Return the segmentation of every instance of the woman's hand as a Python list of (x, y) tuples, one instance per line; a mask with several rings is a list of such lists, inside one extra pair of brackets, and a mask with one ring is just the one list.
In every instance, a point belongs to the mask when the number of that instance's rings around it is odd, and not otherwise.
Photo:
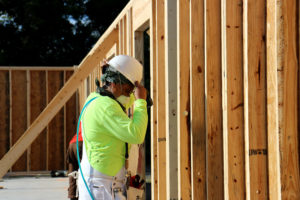
[(136, 99), (142, 99), (146, 100), (147, 96), (147, 91), (142, 85), (137, 82), (139, 81), (135, 82), (135, 88), (136, 86), (135, 91), (135, 93), (134, 94)]

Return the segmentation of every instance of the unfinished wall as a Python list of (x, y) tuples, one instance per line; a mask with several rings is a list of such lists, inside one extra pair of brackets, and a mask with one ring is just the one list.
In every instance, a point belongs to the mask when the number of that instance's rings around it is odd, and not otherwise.
[[(1, 97), (1, 134), (1, 148), (0, 157), (3, 157), (8, 150), (12, 147), (30, 125), (43, 110), (50, 101), (57, 93), (72, 74), (75, 68), (70, 67), (55, 68), (47, 67), (1, 67), (0, 70), (1, 81), (0, 85)], [(78, 112), (75, 93), (66, 104), (46, 128), (42, 131), (38, 137), (28, 148), (24, 153), (12, 167), (10, 172), (25, 171), (29, 172), (36, 171), (59, 170), (66, 169), (66, 149), (71, 138), (75, 134), (76, 130), (77, 112)]]
[[(152, 0), (152, 39), (153, 95), (157, 105), (153, 107), (152, 114), (157, 113), (157, 124), (152, 124), (153, 138), (153, 192), (154, 199), (165, 199), (165, 196), (177, 199), (298, 199), (300, 194), (299, 187), (299, 124), (297, 123), (299, 115), (299, 9), (296, 1), (216, 1), (212, 0), (206, 1), (183, 0), (177, 1), (177, 33), (166, 31), (171, 24), (169, 16), (175, 11), (167, 6), (173, 1), (163, 0)], [(177, 70), (177, 88), (177, 109), (172, 113), (162, 112), (171, 102), (165, 101), (164, 95), (170, 95), (170, 85), (164, 86), (172, 70)], [(171, 118), (177, 116), (177, 128), (178, 143), (168, 143), (171, 134), (169, 129), (160, 128), (167, 118)], [(171, 144), (177, 146), (178, 166), (170, 165), (171, 160), (165, 157), (177, 152), (163, 152), (170, 149)], [(165, 189), (163, 180), (168, 180), (174, 166), (177, 170), (178, 186), (170, 182)], [(169, 52), (174, 50), (168, 40), (176, 35), (172, 42), (177, 44), (177, 57), (169, 57)], [(177, 66), (167, 64), (173, 60), (177, 61)], [(178, 193), (170, 193), (174, 188)], [(169, 121), (166, 127), (175, 122)]]
[[(100, 64), (102, 60), (118, 54), (126, 54), (134, 56), (144, 63), (139, 51), (142, 38), (140, 33), (150, 27), (150, 62), (151, 94), (154, 104), (151, 110), (151, 168), (152, 199), (272, 199), (300, 199), (299, 154), (300, 107), (299, 94), (300, 90), (299, 71), (299, 3), (295, 0), (284, 1), (226, 0), (132, 0), (128, 4), (79, 65), (72, 77), (54, 98), (52, 102), (38, 118), (40, 123), (34, 123), (24, 134), (32, 141), (37, 131), (42, 131), (56, 114), (61, 112), (62, 107), (79, 86), (81, 107), (88, 94), (95, 90), (94, 79), (101, 76)], [(12, 75), (6, 71), (0, 71), (1, 100), (0, 105), (6, 105), (10, 100), (9, 85)], [(143, 148), (135, 146), (130, 158), (130, 170), (139, 172)], [(0, 153), (5, 153), (13, 140), (0, 133), (0, 139), (5, 145), (0, 148)], [(10, 113), (10, 109), (4, 108), (0, 116), (4, 131), (10, 130), (10, 126), (2, 122), (8, 122), (6, 115)], [(14, 163), (5, 156), (0, 163), (0, 176), (6, 168)], [(6, 155), (17, 153), (21, 160), (17, 162), (25, 163), (29, 158), (22, 155), (26, 148), (18, 151), (14, 149)], [(45, 101), (37, 98), (41, 110)], [(19, 113), (28, 120), (25, 109)], [(60, 80), (56, 80), (57, 90), (62, 85)], [(26, 79), (26, 73), (19, 72), (22, 79)], [(23, 99), (22, 104), (27, 104), (28, 100)], [(20, 123), (20, 129), (24, 129), (25, 125)], [(28, 91), (28, 87), (24, 87), (22, 92)], [(16, 133), (15, 137), (19, 137), (21, 133)]]
[[(236, 1), (200, 0), (181, 0), (176, 2), (168, 0), (151, 0), (150, 20), (151, 84), (151, 93), (154, 104), (151, 110), (152, 199), (298, 199), (300, 194), (299, 187), (299, 112), (299, 33), (298, 4), (294, 1), (264, 1), (242, 0)], [(135, 24), (136, 18), (130, 19), (133, 6), (142, 2), (132, 1), (115, 22), (118, 26), (118, 40), (115, 53), (133, 55), (130, 49), (135, 48), (130, 35), (136, 34), (136, 30), (129, 31), (131, 23)], [(136, 156), (130, 163), (136, 163), (139, 157)], [(90, 78), (96, 76), (91, 73)]]

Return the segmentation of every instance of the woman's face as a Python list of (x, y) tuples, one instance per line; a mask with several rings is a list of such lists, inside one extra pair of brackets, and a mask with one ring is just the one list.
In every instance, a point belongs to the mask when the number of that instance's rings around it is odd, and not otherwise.
[(119, 84), (111, 83), (110, 87), (111, 89), (112, 94), (117, 98), (122, 95), (129, 97), (132, 92), (133, 92), (134, 88), (134, 86), (130, 84)]

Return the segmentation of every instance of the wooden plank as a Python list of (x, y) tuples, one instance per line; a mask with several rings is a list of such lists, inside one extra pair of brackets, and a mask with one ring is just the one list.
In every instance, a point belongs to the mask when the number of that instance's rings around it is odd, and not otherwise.
[[(27, 115), (27, 127), (26, 127), (27, 129), (30, 125), (31, 112), (30, 111), (31, 107), (30, 102), (30, 81), (31, 83), (30, 76), (30, 71), (28, 70), (26, 70), (26, 85), (27, 91), (26, 95), (27, 101), (27, 107), (26, 105), (27, 111), (26, 109)], [(30, 171), (31, 166), (29, 165), (31, 165), (30, 154), (31, 150), (31, 146), (29, 146), (27, 150), (27, 168), (26, 166), (27, 171)]]
[(191, 171), (190, 138), (190, 74), (190, 70), (188, 66), (190, 65), (189, 36), (190, 25), (189, 22), (189, 0), (181, 0), (177, 2), (178, 13), (177, 18), (177, 30), (178, 34), (177, 47), (177, 79), (178, 79), (177, 83), (178, 95), (177, 99), (178, 105), (178, 115), (177, 119), (178, 129), (178, 169), (179, 173), (178, 178), (178, 199), (191, 199)]
[(243, 2), (242, 0), (230, 0), (226, 2), (226, 22), (225, 26), (226, 30), (226, 71), (227, 89), (226, 93), (227, 99), (227, 120), (228, 118), (227, 127), (228, 137), (229, 143), (227, 143), (228, 152), (227, 159), (223, 161), (228, 163), (228, 182), (226, 184), (228, 188), (228, 199), (244, 199), (245, 195), (245, 156), (244, 149), (245, 151), (244, 142), (244, 116), (243, 81), (243, 26), (242, 22)]
[(151, 32), (150, 41), (150, 65), (151, 87), (151, 97), (153, 101), (153, 105), (151, 108), (151, 164), (151, 196), (152, 200), (158, 200), (158, 145), (158, 141), (157, 112), (158, 114), (157, 105), (157, 61), (156, 63), (157, 55), (157, 47), (156, 42), (157, 38), (156, 31), (156, 0), (151, 0), (151, 12), (152, 12), (150, 20), (150, 34)]
[(118, 25), (119, 29), (119, 34), (118, 47), (119, 45), (118, 51), (119, 49), (118, 55), (121, 54), (119, 55), (123, 54), (122, 49), (122, 19), (121, 19)]
[[(49, 124), (47, 124), (46, 129), (46, 170), (48, 170), (49, 156), (49, 147), (48, 149), (49, 143)], [(49, 100), (49, 92), (47, 91), (49, 91), (48, 87), (49, 89), (48, 78), (48, 71), (46, 71), (46, 105), (48, 104)]]
[[(2, 177), (7, 171), (23, 153), (26, 149), (46, 126), (50, 121), (62, 107), (66, 102), (73, 94), (80, 85), (85, 78), (90, 74), (93, 69), (95, 65), (99, 60), (103, 59), (108, 50), (116, 43), (118, 30), (116, 29), (111, 30), (111, 32), (105, 32), (93, 48), (89, 53), (83, 60), (77, 70), (72, 77), (58, 93), (39, 116), (25, 132), (22, 136), (10, 150), (5, 155), (0, 161), (0, 177)], [(85, 66), (82, 69), (81, 66)]]
[(4, 156), (7, 151), (9, 150), (10, 146), (10, 138), (9, 140), (10, 132), (10, 97), (9, 76), (9, 71), (7, 70), (2, 70), (4, 71), (0, 71), (0, 109), (0, 128), (1, 126), (0, 133), (0, 144), (1, 142), (0, 151), (0, 157)]
[[(63, 152), (63, 158), (65, 162), (64, 163), (64, 169), (67, 169), (67, 165), (66, 161), (67, 155), (66, 156), (67, 150), (67, 146), (68, 148), (67, 141), (67, 136), (66, 129), (67, 125), (66, 120), (66, 103), (63, 107), (63, 149), (64, 147)], [(66, 75), (66, 71), (64, 71), (63, 74), (63, 81), (64, 85), (67, 80)]]
[(119, 23), (119, 42), (118, 40), (119, 46), (119, 53), (120, 55), (124, 54), (123, 51), (124, 47), (123, 46), (123, 19), (121, 19)]
[(167, 178), (166, 182), (167, 186), (167, 199), (178, 199), (178, 141), (177, 143), (178, 138), (177, 133), (178, 133), (177, 122), (178, 115), (177, 110), (177, 57), (177, 5), (174, 1), (170, 0), (166, 0), (165, 4), (165, 61), (166, 97), (166, 174)]
[(127, 32), (127, 15), (124, 15), (123, 22), (123, 36), (122, 34), (123, 38), (123, 53), (127, 55), (128, 55), (127, 42), (128, 42), (127, 39), (128, 41)]
[[(66, 106), (66, 125), (67, 123), (66, 130), (66, 145), (68, 148), (68, 145), (74, 134), (76, 134), (78, 116), (78, 105), (76, 102), (77, 95), (78, 94), (74, 93), (67, 102), (65, 106)], [(73, 72), (66, 72), (66, 81), (68, 81), (71, 77), (73, 74)]]
[[(30, 71), (31, 82), (30, 83), (30, 110), (31, 114), (30, 123), (34, 122), (34, 121), (43, 110), (46, 106), (46, 72), (44, 71)], [(46, 170), (46, 160), (47, 156), (46, 155), (47, 153), (46, 148), (47, 148), (46, 144), (46, 140), (47, 134), (46, 129), (44, 129), (32, 144), (30, 154), (31, 166), (30, 170), (33, 171), (39, 171)]]
[[(299, 97), (297, 93), (298, 85), (297, 87), (298, 79), (297, 71), (299, 71), (297, 49), (297, 42), (299, 39), (299, 23), (297, 17), (299, 10), (299, 2), (295, 0), (282, 1), (283, 26), (284, 30), (282, 35), (284, 42), (284, 61), (283, 70), (284, 74), (283, 97), (283, 126), (280, 134), (281, 160), (281, 180), (282, 196), (278, 196), (283, 199), (300, 199), (299, 155), (298, 151), (299, 147), (298, 139), (299, 135), (298, 128), (298, 114), (297, 108), (299, 101)], [(276, 177), (280, 187), (280, 173), (276, 170), (278, 178)], [(276, 151), (277, 159), (279, 160), (278, 150), (279, 146), (277, 141)], [(274, 55), (274, 59), (278, 56)]]
[(223, 176), (223, 162), (222, 119), (221, 74), (221, 10), (221, 3), (217, 0), (208, 0), (205, 5), (206, 25), (205, 29), (206, 47), (206, 63), (205, 67), (206, 81), (206, 94), (207, 100), (206, 104), (207, 106), (206, 113), (207, 121), (206, 119), (207, 135), (207, 199), (223, 199), (224, 195)]
[(245, 159), (245, 198), (246, 200), (250, 200), (250, 168), (249, 147), (249, 105), (248, 101), (249, 99), (248, 95), (249, 93), (248, 91), (249, 85), (248, 76), (249, 78), (248, 71), (248, 0), (244, 0), (246, 1), (243, 1), (243, 74), (244, 96), (244, 141), (245, 147), (244, 151), (245, 151), (244, 155)]
[(126, 15), (126, 36), (127, 36), (126, 40), (127, 54), (131, 56), (133, 55), (132, 52), (133, 54), (132, 47), (133, 49), (132, 40), (132, 34), (133, 36), (132, 27), (132, 9), (133, 8), (129, 9)]
[[(143, 177), (143, 180), (145, 177), (145, 160), (144, 153), (140, 153), (145, 151), (144, 150), (144, 144), (140, 145), (132, 144), (131, 147), (129, 154), (128, 163), (128, 171), (130, 171), (132, 175), (138, 174)], [(144, 61), (143, 50), (143, 36), (141, 32), (135, 32), (134, 47), (134, 52), (133, 57), (135, 57), (138, 61), (142, 63), (142, 65), (144, 64), (143, 59)], [(129, 195), (128, 198), (136, 198), (134, 197)], [(127, 47), (123, 50), (127, 52)], [(129, 39), (126, 36), (125, 39)]]
[(158, 142), (158, 161), (157, 159), (158, 165), (158, 199), (166, 199), (166, 125), (165, 121), (166, 117), (166, 111), (165, 88), (165, 24), (163, 19), (165, 14), (164, 12), (165, 0), (156, 0), (156, 12), (157, 10), (156, 19), (156, 44), (157, 48), (156, 57), (157, 75), (156, 73), (157, 79), (156, 87), (157, 93), (157, 116), (158, 138), (157, 136)]
[(229, 71), (227, 68), (227, 24), (227, 9), (226, 0), (221, 0), (221, 78), (222, 90), (221, 94), (222, 98), (222, 118), (223, 140), (223, 173), (224, 179), (223, 181), (224, 197), (223, 197), (225, 200), (229, 200), (229, 162), (228, 135), (228, 109), (227, 100), (228, 96), (227, 91), (231, 89), (227, 89), (227, 82), (228, 76), (227, 71)]
[(93, 88), (94, 86), (93, 82), (94, 78), (94, 69), (90, 75), (88, 81), (89, 79), (89, 94), (87, 96), (92, 92), (93, 92)]
[(151, 10), (151, 1), (149, 0), (135, 0), (133, 4), (132, 5), (132, 18), (134, 19), (133, 21), (132, 28), (133, 26), (133, 31), (144, 31), (139, 29), (140, 28), (144, 29), (143, 28), (143, 24), (150, 20)]
[[(12, 144), (15, 144), (20, 137), (21, 137), (23, 132), (27, 129), (27, 100), (26, 95), (27, 91), (26, 78), (26, 71), (12, 71), (11, 83), (12, 89), (12, 122), (11, 120), (12, 126)], [(12, 168), (13, 171), (26, 171), (27, 161), (27, 152), (25, 152), (15, 164)]]
[(206, 141), (205, 112), (205, 92), (204, 69), (204, 0), (191, 0), (190, 3), (190, 42), (190, 54), (191, 58), (190, 63), (190, 76), (191, 78), (190, 87), (191, 127), (191, 140), (192, 180), (192, 199), (196, 200), (199, 199), (207, 199), (206, 188)]
[(250, 199), (265, 199), (268, 197), (267, 164), (267, 129), (266, 112), (267, 114), (266, 105), (266, 50), (265, 43), (266, 5), (265, 1), (248, 0), (248, 34), (248, 47), (247, 51), (248, 55), (248, 88), (249, 130), (249, 138), (245, 138), (249, 141), (249, 154), (250, 176)]
[[(63, 135), (64, 129), (64, 121), (63, 116), (64, 118), (63, 108), (62, 108), (51, 121), (49, 124), (49, 129), (48, 133), (49, 139), (49, 146), (47, 147), (49, 152), (48, 169), (49, 170), (60, 170), (64, 169), (64, 143)], [(55, 71), (49, 71), (48, 74), (48, 91), (49, 97), (48, 101), (50, 102), (56, 95), (57, 93), (63, 86), (64, 81), (63, 72)]]
[(128, 23), (127, 21), (128, 29), (127, 27), (128, 33), (128, 46), (129, 50), (128, 48), (129, 55), (131, 55), (132, 57), (133, 53), (133, 43), (134, 37), (133, 24), (132, 9), (132, 7), (128, 12), (128, 18), (127, 16)]
[[(9, 148), (11, 148), (13, 146), (12, 141), (12, 72), (13, 71), (9, 70), (9, 121), (10, 119), (9, 128)], [(12, 170), (11, 165), (9, 171), (12, 172)]]
[(267, 127), (268, 133), (268, 161), (269, 199), (276, 200), (281, 199), (280, 167), (279, 141), (278, 106), (278, 91), (277, 84), (278, 86), (277, 77), (277, 23), (276, 16), (277, 18), (276, 5), (276, 1), (267, 1), (267, 31), (266, 29), (267, 37), (267, 75), (267, 121), (268, 123)]
[[(132, 175), (137, 174), (139, 174), (142, 179), (146, 180), (146, 176), (145, 172), (146, 172), (145, 141), (143, 143), (138, 145), (134, 144), (131, 145), (128, 162), (128, 168), (127, 170), (131, 172)], [(145, 85), (144, 81), (145, 75), (145, 70), (147, 70), (144, 61), (144, 43), (143, 32), (137, 30), (134, 34), (135, 35), (134, 40), (134, 44), (133, 49), (134, 47), (133, 57), (135, 57), (144, 67), (144, 76), (142, 82), (141, 80), (141, 84)], [(128, 193), (128, 199), (136, 199), (138, 194), (134, 193), (131, 187)], [(145, 191), (144, 189), (144, 195), (139, 198), (144, 199), (145, 199)], [(132, 34), (128, 35), (130, 36), (126, 36), (127, 41), (128, 43), (128, 39)], [(127, 48), (126, 48), (127, 53), (129, 53)], [(147, 123), (150, 123), (150, 119), (149, 122)]]

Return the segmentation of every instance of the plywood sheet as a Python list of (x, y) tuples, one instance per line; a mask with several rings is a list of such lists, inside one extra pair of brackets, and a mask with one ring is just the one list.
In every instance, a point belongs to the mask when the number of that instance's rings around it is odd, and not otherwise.
[(10, 128), (10, 102), (9, 97), (10, 99), (9, 88), (9, 72), (10, 71), (6, 70), (4, 71), (0, 71), (0, 109), (0, 137), (0, 157), (1, 159), (8, 150), (9, 150), (10, 146), (9, 142)]
[[(12, 71), (11, 75), (12, 101), (12, 120), (11, 118), (12, 126), (12, 144), (13, 144), (20, 138), (27, 128), (27, 98), (26, 71)], [(26, 171), (27, 169), (27, 151), (25, 151), (25, 152), (18, 160), (13, 166), (12, 169), (14, 171)]]
[[(46, 106), (46, 72), (44, 71), (31, 71), (30, 74), (30, 117), (31, 115), (30, 123), (32, 123), (43, 110)], [(34, 171), (39, 170), (46, 170), (46, 150), (47, 146), (46, 141), (46, 130), (45, 128), (33, 143), (32, 143), (31, 147), (30, 156), (30, 160), (31, 166), (30, 170)]]
[[(69, 100), (66, 104), (66, 140), (67, 144), (66, 144), (68, 147), (69, 142), (72, 138), (76, 132), (77, 126), (77, 121), (78, 121), (77, 117), (79, 117), (77, 111), (78, 113), (79, 108), (76, 102), (76, 94), (77, 96), (76, 92)], [(68, 80), (71, 76), (74, 73), (72, 72), (66, 72), (66, 80)]]
[[(48, 158), (49, 158), (48, 163), (48, 170), (59, 170), (64, 168), (64, 138), (64, 116), (63, 107), (51, 121), (49, 124), (48, 129), (48, 139), (49, 137), (48, 145), (49, 143), (48, 150), (49, 153)], [(49, 71), (48, 74), (48, 98), (49, 103), (56, 94), (62, 87), (64, 83), (64, 77), (63, 72), (57, 71)]]

